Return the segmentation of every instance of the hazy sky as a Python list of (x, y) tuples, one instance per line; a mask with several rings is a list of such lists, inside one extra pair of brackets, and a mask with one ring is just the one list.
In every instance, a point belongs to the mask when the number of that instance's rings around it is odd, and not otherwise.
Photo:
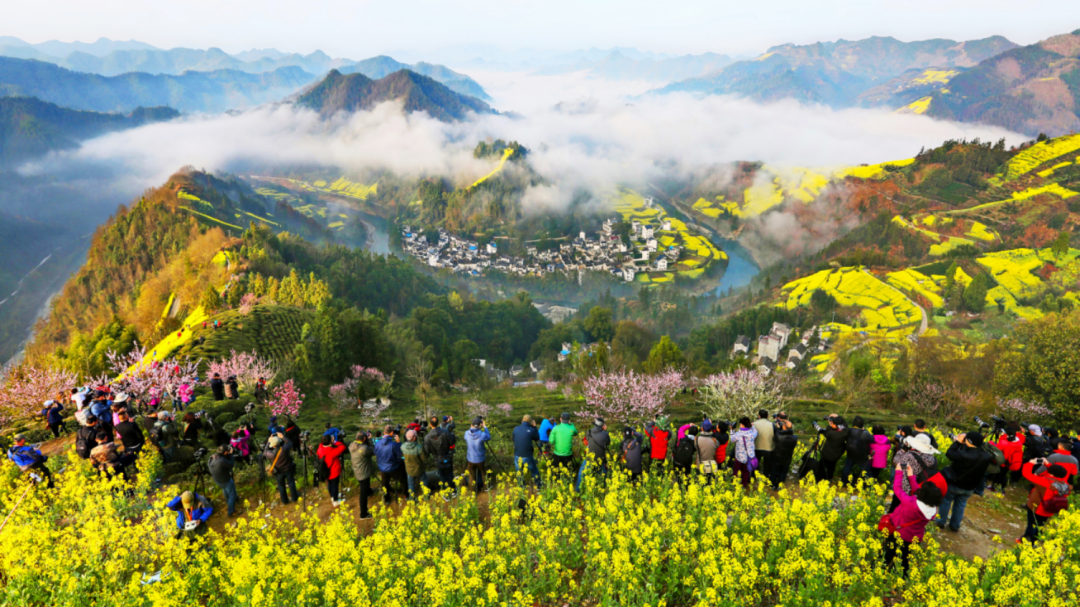
[(37, 0), (33, 2), (4, 1), (1, 33), (36, 43), (52, 39), (90, 42), (102, 36), (116, 40), (136, 39), (161, 47), (221, 48), (229, 52), (268, 47), (305, 53), (320, 49), (336, 57), (356, 58), (398, 51), (421, 53), (447, 47), (482, 44), (511, 49), (525, 48), (567, 50), (597, 47), (626, 46), (666, 53), (756, 52), (778, 43), (862, 38), (872, 35), (890, 35), (905, 41), (932, 38), (970, 39), (1000, 34), (1022, 44), (1080, 28), (1080, 3), (1076, 0), (832, 0), (737, 0), (305, 0)]

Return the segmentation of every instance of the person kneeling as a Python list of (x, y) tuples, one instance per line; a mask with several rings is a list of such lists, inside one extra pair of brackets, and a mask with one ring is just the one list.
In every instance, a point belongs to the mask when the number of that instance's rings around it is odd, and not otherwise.
[(173, 499), (165, 506), (171, 510), (177, 512), (177, 539), (184, 537), (192, 541), (197, 537), (207, 533), (207, 521), (214, 511), (208, 498), (190, 491), (186, 491)]

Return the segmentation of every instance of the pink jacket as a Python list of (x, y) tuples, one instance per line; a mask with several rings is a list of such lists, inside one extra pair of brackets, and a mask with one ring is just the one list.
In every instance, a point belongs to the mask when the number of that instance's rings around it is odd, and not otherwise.
[(886, 435), (874, 435), (873, 440), (870, 446), (872, 457), (871, 466), (877, 469), (884, 469), (888, 464), (888, 455), (891, 447), (889, 439)]
[(244, 436), (240, 438), (232, 438), (230, 442), (232, 446), (240, 452), (241, 456), (247, 457), (250, 453), (250, 432), (246, 429), (241, 429), (240, 432), (242, 432)]
[(912, 491), (910, 495), (903, 491), (903, 471), (896, 470), (894, 476), (894, 493), (901, 503), (890, 516), (893, 524), (897, 529), (901, 539), (905, 542), (911, 542), (916, 539), (921, 540), (925, 534), (926, 525), (936, 517), (936, 507), (934, 513), (928, 519), (920, 507), (915, 494), (920, 486), (914, 476), (907, 477)]
[(696, 424), (691, 423), (682, 426), (678, 429), (677, 434), (677, 440), (681, 440), (686, 434), (687, 430), (694, 426)]

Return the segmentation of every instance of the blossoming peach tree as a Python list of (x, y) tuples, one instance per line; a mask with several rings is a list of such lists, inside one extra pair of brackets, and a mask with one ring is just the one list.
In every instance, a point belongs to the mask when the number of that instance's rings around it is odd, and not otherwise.
[(599, 417), (631, 423), (638, 423), (650, 420), (663, 411), (669, 400), (685, 385), (681, 372), (670, 369), (656, 374), (639, 374), (632, 371), (604, 371), (584, 382), (583, 389), (586, 406), (576, 414), (588, 417)]

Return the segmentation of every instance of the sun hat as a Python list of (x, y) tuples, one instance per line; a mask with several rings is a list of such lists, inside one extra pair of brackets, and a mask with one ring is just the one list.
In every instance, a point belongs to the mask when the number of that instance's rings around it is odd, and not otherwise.
[(273, 436), (269, 438), (268, 444), (270, 448), (277, 448), (282, 441), (281, 437)]
[(1028, 428), (1029, 432), (1034, 436), (1042, 436), (1042, 430), (1038, 425), (1032, 424)]
[(129, 393), (121, 392), (117, 394), (113, 399), (113, 403), (122, 403), (127, 401), (129, 397)]
[(919, 434), (918, 435), (906, 437), (905, 442), (910, 448), (921, 453), (928, 454), (936, 454), (941, 452), (932, 446), (929, 435)]

